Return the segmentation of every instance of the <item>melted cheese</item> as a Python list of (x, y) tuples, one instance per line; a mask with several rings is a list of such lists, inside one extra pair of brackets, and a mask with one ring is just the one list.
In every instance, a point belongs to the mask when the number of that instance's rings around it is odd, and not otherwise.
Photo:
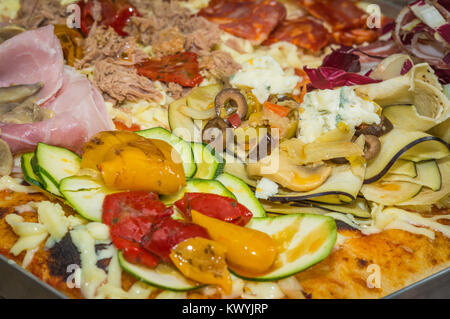
[(23, 181), (22, 179), (10, 177), (11, 176), (4, 176), (0, 178), (0, 191), (6, 190), (10, 190), (15, 192), (24, 193), (35, 193), (39, 192), (38, 188), (37, 188), (33, 186), (25, 186), (21, 184)]
[(305, 143), (311, 143), (324, 134), (337, 128), (339, 123), (343, 123), (350, 128), (354, 128), (363, 123), (370, 124), (380, 124), (380, 118), (378, 114), (379, 106), (373, 102), (359, 98), (352, 87), (343, 87), (332, 90), (317, 90), (307, 93), (301, 106), (303, 110), (300, 115), (299, 123), (298, 138)]
[(11, 226), (13, 230), (19, 238), (15, 244), (11, 247), (10, 251), (13, 255), (17, 256), (25, 250), (26, 250), (26, 254), (21, 265), (25, 268), (30, 264), (36, 251), (38, 250), (41, 244), (46, 238), (49, 235), (45, 226), (38, 223), (23, 222), (24, 220), (20, 215), (10, 214), (5, 217), (6, 222)]
[(276, 282), (246, 282), (244, 289), (243, 298), (246, 299), (280, 299), (284, 297), (284, 294)]
[(439, 223), (438, 220), (443, 219), (449, 219), (448, 215), (440, 215), (429, 218), (426, 218), (417, 213), (410, 212), (405, 210), (394, 207), (389, 207), (385, 208), (381, 205), (374, 204), (372, 211), (372, 219), (369, 224), (365, 223), (359, 223), (353, 220), (352, 227), (359, 229), (363, 234), (368, 235), (381, 232), (381, 231), (391, 229), (397, 229), (406, 231), (415, 234), (426, 236), (431, 239), (435, 239), (435, 231), (442, 233), (445, 236), (450, 238), (450, 226)]
[(284, 71), (275, 59), (270, 56), (264, 56), (250, 59), (242, 64), (242, 69), (231, 77), (230, 82), (234, 87), (248, 87), (252, 88), (252, 92), (256, 97), (260, 103), (264, 103), (268, 98), (270, 94), (285, 94), (293, 92), (297, 83), (302, 80), (300, 77), (293, 74), (293, 70)]
[(53, 239), (57, 241), (61, 240), (64, 237), (68, 230), (69, 225), (64, 211), (60, 205), (48, 201), (44, 201), (36, 204), (37, 210), (38, 210), (39, 222), (45, 226)]
[(94, 298), (98, 287), (107, 279), (106, 273), (96, 265), (97, 259), (95, 248), (95, 241), (89, 233), (85, 226), (79, 226), (70, 232), (74, 244), (80, 253), (81, 265), (81, 291), (86, 298)]

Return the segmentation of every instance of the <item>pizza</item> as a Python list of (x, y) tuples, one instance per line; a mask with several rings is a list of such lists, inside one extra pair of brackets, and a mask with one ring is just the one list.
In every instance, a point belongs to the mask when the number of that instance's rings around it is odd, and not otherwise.
[(5, 0), (0, 3), (0, 246), (0, 253), (70, 298), (90, 299), (255, 298), (292, 299), (381, 298), (450, 266), (450, 26), (448, 1), (416, 1), (402, 8), (396, 17), (380, 14), (370, 1), (334, 0), (189, 0), (181, 1), (107, 0)]

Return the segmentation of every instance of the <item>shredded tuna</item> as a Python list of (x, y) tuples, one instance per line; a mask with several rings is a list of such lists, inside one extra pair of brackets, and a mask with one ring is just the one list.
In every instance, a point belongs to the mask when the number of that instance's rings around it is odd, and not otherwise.
[(178, 83), (170, 82), (169, 84), (168, 82), (167, 94), (175, 100), (177, 100), (186, 96), (190, 93), (191, 89), (192, 88), (185, 88), (179, 84)]
[(159, 32), (155, 33), (152, 39), (152, 45), (153, 53), (160, 57), (169, 55), (173, 55), (182, 51), (183, 51), (186, 39), (184, 35), (180, 31), (177, 27), (169, 27)]
[(206, 55), (212, 50), (214, 46), (220, 42), (220, 31), (219, 27), (215, 24), (210, 22), (202, 17), (193, 17), (184, 25), (184, 29), (182, 29), (186, 34), (186, 42), (185, 47), (187, 51), (191, 51), (196, 53), (200, 56)]
[(93, 65), (98, 61), (110, 58), (121, 60), (125, 63), (130, 64), (136, 64), (149, 57), (146, 53), (136, 47), (136, 40), (131, 36), (123, 38), (118, 35), (111, 27), (107, 29), (101, 26), (94, 24), (87, 38), (83, 40), (82, 46), (84, 53), (84, 58), (75, 62), (75, 67), (80, 69)]
[(135, 69), (115, 63), (112, 59), (95, 62), (94, 85), (101, 90), (108, 100), (111, 98), (119, 102), (123, 102), (124, 100), (135, 101), (144, 100), (159, 102), (162, 98), (162, 94), (154, 87), (152, 82), (145, 77), (138, 75)]
[(212, 53), (200, 59), (200, 68), (206, 70), (214, 76), (220, 78), (225, 77), (229, 77), (237, 72), (241, 67), (238, 63), (234, 61), (232, 57), (228, 52), (220, 51), (213, 51)]
[(17, 17), (13, 23), (21, 25), (28, 29), (33, 29), (44, 26), (52, 24), (65, 24), (66, 16), (65, 7), (61, 5), (60, 1), (54, 0), (20, 0), (20, 8), (18, 12)]
[[(130, 22), (125, 31), (139, 39), (144, 45), (152, 45), (155, 52), (155, 46), (157, 52), (166, 51), (168, 50), (160, 50), (162, 40), (168, 35), (174, 37), (174, 30), (177, 29), (176, 41), (177, 51), (181, 42), (181, 35), (185, 37), (184, 50), (197, 53), (200, 56), (208, 54), (215, 44), (219, 43), (220, 39), (220, 28), (215, 24), (202, 17), (193, 16), (189, 10), (181, 7), (175, 2), (152, 1), (145, 6), (146, 10), (141, 12), (151, 12), (143, 17), (132, 17)], [(145, 5), (137, 1), (133, 2), (138, 7)], [(163, 46), (167, 46), (164, 42)]]

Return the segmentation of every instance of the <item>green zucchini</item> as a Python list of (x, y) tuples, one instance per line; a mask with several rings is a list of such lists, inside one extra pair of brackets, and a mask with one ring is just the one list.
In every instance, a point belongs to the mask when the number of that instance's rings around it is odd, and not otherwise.
[(177, 201), (183, 197), (185, 193), (206, 193), (215, 194), (236, 199), (236, 197), (224, 186), (219, 181), (213, 180), (191, 179), (186, 182), (186, 186), (177, 193), (172, 195), (166, 195), (161, 197), (161, 201), (165, 204), (168, 205), (172, 204)]
[(193, 177), (195, 179), (213, 179), (224, 170), (223, 169), (225, 162), (223, 158), (216, 154), (214, 152), (211, 148), (204, 144), (200, 143), (191, 143), (192, 150), (194, 155), (195, 162), (197, 167), (197, 171)]
[(188, 291), (204, 287), (204, 285), (199, 285), (188, 280), (179, 272), (175, 268), (165, 264), (160, 264), (154, 269), (131, 263), (126, 260), (120, 251), (118, 255), (119, 262), (122, 268), (127, 272), (136, 277), (140, 280), (152, 286), (166, 290), (179, 291)]
[(223, 173), (216, 178), (216, 180), (222, 183), (236, 198), (238, 202), (243, 205), (253, 213), (253, 217), (265, 217), (266, 215), (265, 211), (262, 205), (259, 201), (255, 196), (253, 192), (245, 182), (238, 178), (234, 176), (227, 173)]
[(87, 176), (73, 176), (62, 179), (59, 188), (61, 193), (64, 197), (68, 204), (82, 216), (91, 221), (102, 222), (102, 207), (104, 199), (106, 195), (114, 193), (115, 191), (110, 190), (100, 181)]
[(186, 178), (190, 178), (195, 175), (196, 169), (196, 165), (194, 160), (194, 156), (190, 144), (186, 142), (182, 139), (163, 128), (158, 127), (142, 131), (136, 132), (137, 134), (146, 138), (155, 139), (161, 140), (166, 142), (170, 145), (177, 151), (180, 156), (183, 163), (184, 171)]
[(257, 218), (252, 218), (246, 227), (260, 231), (270, 235), (279, 245), (278, 254), (271, 270), (267, 273), (257, 277), (248, 277), (234, 270), (230, 270), (237, 276), (252, 281), (270, 281), (279, 280), (296, 274), (310, 267), (326, 258), (331, 252), (335, 244), (337, 236), (337, 230), (335, 222), (332, 217), (310, 214), (292, 214), (273, 217)]
[(76, 154), (67, 149), (42, 143), (38, 143), (35, 151), (35, 155), (31, 161), (34, 173), (39, 177), (42, 182), (43, 187), (48, 191), (54, 195), (61, 196), (59, 189), (59, 184), (62, 179), (76, 174), (80, 168), (81, 158)]
[(24, 179), (29, 183), (33, 185), (35, 185), (41, 188), (43, 188), (43, 186), (39, 177), (34, 172), (32, 167), (31, 162), (34, 156), (33, 152), (29, 153), (27, 153), (22, 155), (21, 160), (21, 168), (24, 175)]

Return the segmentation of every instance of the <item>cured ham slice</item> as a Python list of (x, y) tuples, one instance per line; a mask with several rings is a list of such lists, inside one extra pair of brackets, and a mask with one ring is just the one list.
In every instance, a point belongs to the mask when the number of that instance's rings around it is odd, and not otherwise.
[(64, 80), (61, 89), (54, 98), (43, 106), (54, 113), (54, 117), (45, 121), (26, 124), (11, 124), (1, 125), (1, 138), (9, 144), (12, 152), (15, 154), (34, 150), (35, 146), (39, 142), (65, 147), (74, 151), (80, 153), (83, 145), (89, 138), (98, 132), (112, 129), (113, 125), (109, 118), (103, 98), (98, 91), (85, 76), (80, 75), (70, 68), (64, 68)]
[(296, 19), (283, 21), (270, 35), (268, 39), (262, 44), (269, 45), (281, 41), (286, 41), (292, 43), (301, 48), (307, 49), (315, 53), (327, 45), (328, 45), (331, 37), (330, 32), (324, 27), (322, 23), (310, 17), (301, 17)]
[(236, 36), (250, 40), (255, 44), (259, 44), (263, 42), (280, 22), (284, 20), (286, 16), (286, 9), (283, 4), (275, 0), (212, 0), (208, 6), (200, 11), (199, 15), (204, 17), (213, 22), (218, 24), (221, 29)]
[(30, 84), (41, 82), (44, 86), (38, 95), (37, 103), (41, 104), (53, 97), (60, 88), (63, 82), (64, 58), (59, 39), (53, 34), (54, 28), (52, 25), (38, 29), (24, 32), (4, 42), (0, 46), (0, 87), (6, 87), (11, 85)]

